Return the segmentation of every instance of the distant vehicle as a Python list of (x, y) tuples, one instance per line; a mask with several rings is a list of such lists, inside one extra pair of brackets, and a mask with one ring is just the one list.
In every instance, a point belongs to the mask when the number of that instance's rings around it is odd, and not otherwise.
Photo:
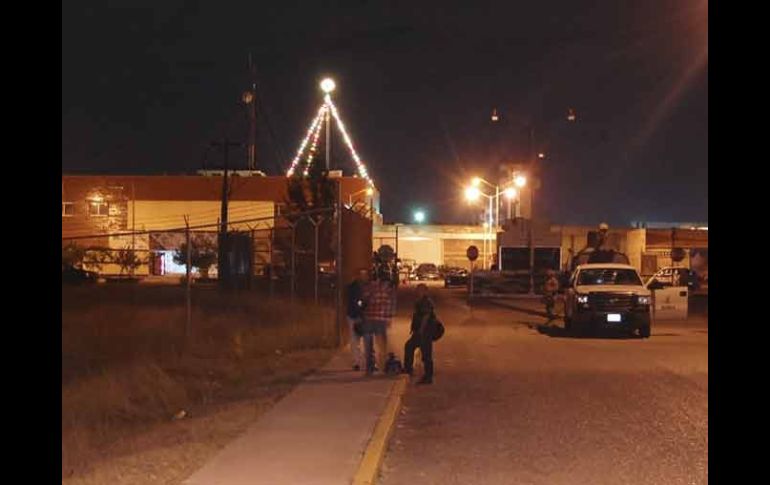
[(445, 287), (458, 286), (467, 286), (469, 279), (469, 274), (468, 270), (461, 268), (451, 268), (446, 271), (444, 278), (445, 283)]
[(652, 299), (651, 292), (643, 283), (635, 267), (624, 264), (600, 263), (579, 265), (573, 273), (565, 294), (565, 328), (569, 331), (583, 331), (591, 329), (615, 329), (633, 333), (638, 332), (642, 338), (650, 338), (652, 311), (651, 307)]
[(416, 275), (418, 280), (437, 280), (441, 279), (441, 276), (436, 265), (431, 263), (423, 263), (418, 266), (416, 270)]
[(69, 284), (81, 284), (96, 283), (99, 276), (97, 272), (86, 270), (72, 266), (62, 269), (62, 283)]
[(686, 286), (691, 290), (696, 290), (700, 286), (698, 275), (693, 271), (686, 268), (678, 267), (664, 267), (659, 270), (647, 281), (647, 285), (654, 281), (658, 282), (662, 288)]

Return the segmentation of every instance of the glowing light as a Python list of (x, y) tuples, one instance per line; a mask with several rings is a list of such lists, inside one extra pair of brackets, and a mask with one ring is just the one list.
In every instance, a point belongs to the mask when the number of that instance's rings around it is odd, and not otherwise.
[(331, 100), (328, 94), (325, 98), (328, 105), (335, 120), (337, 126), (343, 136), (343, 138), (351, 153), (353, 159), (357, 166), (358, 172), (361, 177), (372, 183), (371, 179), (368, 174), (366, 168), (355, 149), (346, 129), (344, 124), (339, 116), (336, 106)]
[(527, 178), (522, 175), (517, 175), (514, 179), (514, 183), (517, 187), (521, 188), (525, 186), (527, 181), (526, 179)]
[(287, 176), (291, 176), (294, 174), (296, 167), (305, 148), (312, 135), (322, 120), (326, 109), (328, 109), (326, 105), (322, 105), (319, 109), (317, 114), (310, 126), (305, 137), (301, 143), (296, 155), (291, 164), (287, 172)]
[(341, 133), (344, 141), (347, 146), (356, 165), (357, 169), (357, 176), (366, 180), (372, 188), (374, 185), (369, 175), (365, 165), (356, 151), (349, 135), (329, 94), (335, 88), (335, 84), (332, 79), (326, 78), (321, 83), (321, 87), (326, 94), (324, 96), (324, 102), (318, 111), (298, 149), (296, 155), (292, 161), (287, 172), (288, 177), (293, 176), (296, 171), (305, 150), (310, 142), (310, 147), (307, 156), (303, 174), (307, 176), (318, 146), (318, 141), (320, 133), (323, 128), (324, 121), (329, 122), (331, 116), (333, 116), (337, 127)]
[(517, 195), (517, 191), (513, 187), (509, 187), (504, 190), (504, 194), (508, 199), (512, 199), (516, 197)]
[(478, 200), (481, 194), (480, 190), (476, 187), (469, 187), (465, 189), (465, 196), (468, 201), (473, 201)]
[(492, 116), (491, 114), (491, 119), (494, 123), (495, 122), (499, 121), (499, 116), (496, 109), (493, 109)]
[(481, 178), (477, 177), (474, 177), (471, 182), (471, 183), (473, 187), (479, 187), (482, 181)]
[[(304, 170), (303, 175), (308, 177), (310, 167), (313, 161), (318, 143), (319, 138), (322, 130), (323, 123), (318, 123), (315, 131), (313, 135), (313, 140), (310, 147), (306, 161)], [(323, 113), (325, 114), (324, 118), (329, 118), (328, 109)]]
[(366, 195), (368, 196), (372, 196), (374, 192), (373, 188), (371, 187), (370, 187), (366, 189)]
[(538, 158), (543, 159), (545, 158), (545, 154), (543, 152), (539, 152), (541, 153), (538, 153)]
[(573, 122), (576, 120), (576, 114), (574, 109), (573, 108), (569, 108), (568, 110), (567, 119), (568, 121)]
[(413, 216), (415, 222), (420, 223), (424, 222), (426, 217), (424, 211), (420, 210), (419, 210), (415, 212), (414, 212)]
[(336, 84), (333, 79), (329, 78), (326, 78), (321, 81), (320, 86), (323, 92), (328, 94), (335, 90), (336, 86)]

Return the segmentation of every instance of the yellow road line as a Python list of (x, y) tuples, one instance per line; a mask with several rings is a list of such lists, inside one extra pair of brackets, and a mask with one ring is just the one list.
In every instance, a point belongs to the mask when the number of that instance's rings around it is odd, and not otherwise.
[(406, 389), (408, 381), (408, 376), (401, 375), (393, 387), (389, 396), (383, 413), (378, 421), (353, 481), (353, 485), (374, 485), (378, 471), (383, 459), (396, 417), (397, 417), (401, 407), (402, 397)]

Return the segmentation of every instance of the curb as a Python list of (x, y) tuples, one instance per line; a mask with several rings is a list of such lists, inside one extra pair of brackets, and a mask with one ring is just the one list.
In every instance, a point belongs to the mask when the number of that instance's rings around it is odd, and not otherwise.
[(352, 482), (353, 485), (373, 485), (382, 462), (395, 421), (401, 408), (402, 398), (406, 390), (409, 376), (401, 375), (392, 388), (383, 412), (378, 421)]

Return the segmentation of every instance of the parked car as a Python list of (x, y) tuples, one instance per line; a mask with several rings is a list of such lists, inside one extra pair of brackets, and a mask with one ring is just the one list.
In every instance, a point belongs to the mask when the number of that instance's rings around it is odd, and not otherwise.
[(81, 284), (96, 283), (99, 276), (97, 272), (86, 270), (72, 266), (69, 266), (62, 269), (62, 283), (67, 284)]
[(469, 279), (469, 274), (468, 270), (461, 268), (452, 268), (447, 270), (444, 277), (445, 287), (458, 286), (467, 286)]
[(638, 272), (633, 266), (622, 264), (599, 263), (581, 265), (577, 267), (570, 280), (565, 297), (565, 328), (569, 331), (578, 331), (608, 329), (622, 330), (631, 333), (638, 332), (642, 338), (649, 338), (651, 330), (652, 300), (651, 291), (643, 284)]
[(423, 263), (418, 266), (416, 271), (416, 275), (418, 280), (437, 280), (441, 279), (441, 276), (436, 265), (431, 263)]

